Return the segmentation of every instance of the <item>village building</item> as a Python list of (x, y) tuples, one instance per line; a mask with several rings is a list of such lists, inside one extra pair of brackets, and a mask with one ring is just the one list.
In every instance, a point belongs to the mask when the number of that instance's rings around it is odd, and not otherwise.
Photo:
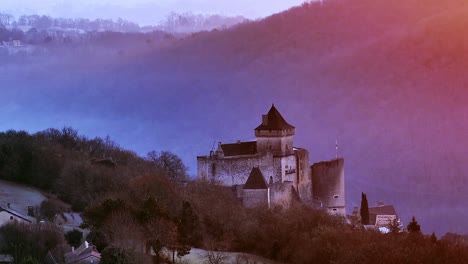
[(382, 203), (375, 207), (369, 207), (369, 224), (378, 227), (388, 227), (393, 224), (394, 220), (399, 221), (399, 219), (395, 209), (392, 205), (385, 205)]
[(11, 208), (10, 203), (9, 203), (5, 206), (0, 206), (0, 226), (2, 226), (6, 224), (11, 222), (26, 223), (33, 223), (35, 219)]
[(7, 41), (2, 41), (2, 46), (7, 47), (21, 47), (22, 45), (21, 41), (19, 40), (11, 40)]
[(14, 257), (9, 254), (0, 254), (0, 264), (7, 264), (14, 263)]
[(76, 249), (72, 248), (72, 251), (66, 254), (65, 255), (65, 263), (68, 264), (89, 264), (91, 263), (95, 264), (99, 263), (101, 258), (101, 254), (97, 251), (95, 246), (86, 241), (84, 241), (84, 242), (81, 246)]
[(232, 186), (238, 198), (242, 200), (245, 206), (249, 207), (262, 206), (270, 207), (275, 206), (290, 206), (294, 200), (298, 200), (305, 204), (325, 209), (332, 214), (345, 216), (345, 210), (344, 159), (340, 158), (315, 164), (310, 167), (309, 160), (309, 152), (305, 149), (294, 146), (295, 127), (288, 123), (282, 116), (273, 104), (267, 115), (262, 116), (261, 124), (254, 129), (256, 140), (252, 141), (224, 144), (220, 142), (215, 151), (211, 151), (209, 156), (197, 156), (197, 178), (228, 186)]

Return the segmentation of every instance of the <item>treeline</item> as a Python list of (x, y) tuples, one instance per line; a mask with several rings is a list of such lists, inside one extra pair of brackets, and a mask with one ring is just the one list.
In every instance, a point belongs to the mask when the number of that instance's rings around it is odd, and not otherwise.
[(115, 193), (127, 188), (130, 180), (145, 174), (160, 174), (168, 171), (178, 173), (171, 176), (171, 180), (178, 181), (186, 178), (186, 168), (177, 156), (169, 152), (158, 153), (154, 151), (150, 153), (147, 158), (140, 157), (134, 152), (122, 149), (108, 137), (90, 139), (84, 136), (80, 136), (77, 131), (71, 128), (63, 128), (62, 130), (48, 129), (34, 134), (30, 134), (24, 131), (9, 131), (0, 133), (0, 179), (11, 181), (37, 187), (45, 191), (51, 192), (72, 205), (73, 209), (80, 211), (98, 198)]
[[(227, 251), (252, 253), (284, 263), (468, 263), (468, 248), (463, 241), (456, 239), (439, 240), (434, 236), (425, 236), (416, 228), (408, 228), (410, 232), (383, 234), (376, 231), (366, 230), (359, 223), (348, 224), (344, 218), (337, 217), (306, 207), (298, 202), (289, 209), (275, 208), (244, 208), (231, 189), (206, 182), (187, 179), (185, 166), (177, 156), (167, 151), (159, 152), (152, 151), (145, 157), (141, 157), (130, 151), (122, 149), (108, 137), (91, 139), (79, 135), (75, 129), (65, 128), (61, 130), (51, 129), (32, 134), (22, 131), (9, 131), (0, 133), (0, 178), (38, 187), (55, 195), (72, 205), (75, 210), (81, 211), (84, 221), (83, 226), (91, 230), (87, 236), (81, 238), (93, 243), (102, 254), (102, 263), (170, 263), (188, 253), (192, 247), (206, 248), (219, 261), (210, 263), (223, 263), (223, 252)], [(62, 258), (64, 252), (69, 252), (64, 237), (54, 225), (30, 226), (10, 224), (0, 228), (0, 251), (14, 256), (16, 263), (43, 263), (48, 256), (53, 255), (55, 260)], [(40, 207), (52, 219), (64, 209), (52, 198)], [(170, 256), (162, 253), (164, 248), (171, 252)], [(245, 259), (239, 259), (238, 263), (251, 263)], [(64, 236), (69, 240), (71, 234)]]
[(206, 15), (186, 13), (181, 14), (173, 12), (168, 15), (166, 19), (153, 28), (165, 31), (170, 32), (186, 33), (204, 31), (209, 31), (215, 29), (225, 29), (233, 26), (240, 23), (247, 21), (244, 17), (240, 16), (230, 17), (226, 17), (218, 15)]
[(6, 26), (10, 26), (14, 28), (19, 27), (24, 27), (35, 28), (38, 30), (45, 30), (53, 28), (60, 29), (70, 29), (88, 31), (103, 31), (126, 32), (136, 32), (140, 31), (140, 26), (136, 23), (120, 18), (115, 20), (109, 19), (96, 19), (92, 20), (83, 18), (55, 18), (44, 15), (23, 15), (15, 19), (15, 17), (9, 14), (0, 13), (0, 24)]
[(17, 18), (9, 14), (4, 13), (0, 13), (0, 24), (8, 27), (17, 28), (23, 27), (28, 28), (34, 28), (37, 30), (59, 29), (64, 30), (80, 30), (86, 32), (102, 31), (121, 32), (142, 32), (162, 30), (168, 32), (188, 33), (216, 29), (222, 29), (230, 27), (247, 20), (243, 16), (228, 17), (217, 15), (207, 15), (187, 13), (183, 14), (172, 12), (162, 21), (158, 25), (142, 27), (136, 23), (120, 18), (115, 20), (109, 19), (96, 19), (92, 20), (84, 18), (55, 18), (44, 15), (23, 15)]

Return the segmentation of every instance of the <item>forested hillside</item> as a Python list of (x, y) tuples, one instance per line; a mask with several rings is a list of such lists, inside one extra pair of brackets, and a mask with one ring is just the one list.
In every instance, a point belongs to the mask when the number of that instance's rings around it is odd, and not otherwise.
[(2, 90), (0, 119), (9, 121), (0, 124), (2, 130), (13, 128), (35, 131), (52, 126), (72, 126), (89, 135), (112, 135), (124, 146), (143, 155), (152, 149), (170, 149), (181, 157), (193, 175), (196, 169), (195, 156), (208, 154), (214, 141), (252, 140), (254, 129), (273, 102), (288, 122), (296, 127), (295, 146), (308, 148), (312, 162), (333, 158), (335, 154), (335, 139), (339, 141), (339, 154), (345, 158), (348, 210), (359, 203), (360, 191), (368, 193), (371, 205), (380, 200), (394, 205), (405, 223), (415, 214), (420, 220), (424, 232), (444, 233), (448, 231), (464, 233), (468, 230), (466, 159), (468, 155), (464, 136), (468, 130), (466, 76), (468, 47), (467, 35), (462, 33), (468, 24), (468, 5), (462, 0), (428, 1), (340, 0), (330, 0), (323, 3), (308, 3), (261, 20), (242, 24), (229, 29), (197, 33), (181, 39), (141, 35), (112, 34), (89, 38), (86, 42), (75, 45), (43, 45), (32, 54), (5, 55), (0, 69)]
[[(95, 245), (102, 254), (102, 263), (172, 263), (189, 252), (192, 247), (207, 248), (205, 259), (211, 263), (223, 263), (223, 252), (227, 251), (252, 253), (283, 263), (416, 263), (464, 263), (468, 260), (467, 247), (461, 235), (449, 234), (442, 239), (420, 233), (417, 221), (404, 232), (400, 231), (395, 225), (387, 235), (374, 230), (365, 230), (359, 222), (348, 223), (342, 218), (330, 215), (295, 202), (291, 208), (245, 208), (230, 188), (214, 185), (208, 182), (187, 180), (185, 176), (185, 165), (171, 152), (151, 152), (144, 158), (120, 147), (107, 137), (90, 139), (69, 128), (59, 129), (49, 129), (32, 134), (22, 131), (9, 131), (0, 133), (0, 178), (40, 187), (43, 191), (69, 202), (75, 210), (82, 212), (84, 223), (81, 227), (89, 229), (88, 236), (81, 238), (81, 233), (77, 244), (72, 244), (68, 236), (60, 227), (50, 223), (56, 215), (63, 213), (64, 208), (53, 199), (43, 202), (38, 217), (46, 222), (26, 224), (12, 222), (0, 227), (0, 252), (13, 255), (16, 263), (44, 263), (49, 256), (62, 263), (64, 254), (71, 251), (70, 245), (80, 245), (80, 240), (85, 239)], [(252, 263), (249, 257), (240, 255), (236, 263)], [(163, 248), (167, 251), (177, 253), (173, 258), (163, 253)], [(150, 248), (155, 252), (150, 256)]]

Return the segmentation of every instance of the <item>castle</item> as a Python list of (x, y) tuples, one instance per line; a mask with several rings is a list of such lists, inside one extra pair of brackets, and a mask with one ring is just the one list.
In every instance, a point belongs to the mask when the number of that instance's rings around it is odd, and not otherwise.
[(256, 141), (240, 142), (225, 144), (219, 143), (215, 152), (211, 151), (209, 156), (197, 156), (197, 178), (206, 180), (227, 186), (232, 186), (237, 195), (247, 207), (264, 206), (279, 206), (288, 207), (296, 199), (307, 205), (327, 210), (331, 214), (346, 216), (345, 205), (344, 162), (342, 158), (316, 163), (311, 166), (309, 162), (309, 152), (305, 149), (294, 147), (293, 142), (295, 131), (295, 127), (289, 124), (282, 116), (273, 104), (267, 115), (262, 115), (262, 123), (254, 129)]

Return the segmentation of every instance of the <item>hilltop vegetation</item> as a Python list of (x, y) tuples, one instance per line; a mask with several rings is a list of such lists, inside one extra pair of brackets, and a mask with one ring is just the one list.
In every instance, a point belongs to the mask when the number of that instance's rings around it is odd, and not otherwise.
[[(222, 251), (248, 252), (285, 263), (416, 263), (464, 263), (468, 261), (467, 246), (456, 239), (442, 240), (424, 235), (419, 232), (381, 234), (376, 231), (366, 231), (358, 224), (346, 224), (343, 218), (328, 215), (324, 212), (314, 210), (297, 203), (287, 210), (279, 208), (268, 209), (264, 208), (246, 209), (235, 197), (231, 189), (195, 180), (186, 180), (185, 165), (171, 152), (151, 152), (146, 159), (122, 148), (108, 138), (88, 139), (69, 127), (61, 130), (49, 129), (31, 135), (23, 131), (9, 131), (0, 133), (0, 178), (36, 186), (53, 193), (64, 200), (71, 203), (74, 208), (83, 212), (84, 224), (92, 232), (85, 238), (96, 245), (99, 251), (103, 252), (103, 260), (108, 261), (118, 256), (126, 259), (127, 263), (150, 263), (171, 262), (159, 252), (163, 247), (183, 255), (193, 247), (205, 248), (213, 252)], [(18, 263), (22, 261), (43, 261), (47, 252), (51, 250), (58, 260), (68, 250), (59, 230), (53, 225), (30, 226), (10, 224), (0, 228), (0, 251), (13, 255)], [(150, 246), (157, 252), (153, 259), (141, 253)]]

